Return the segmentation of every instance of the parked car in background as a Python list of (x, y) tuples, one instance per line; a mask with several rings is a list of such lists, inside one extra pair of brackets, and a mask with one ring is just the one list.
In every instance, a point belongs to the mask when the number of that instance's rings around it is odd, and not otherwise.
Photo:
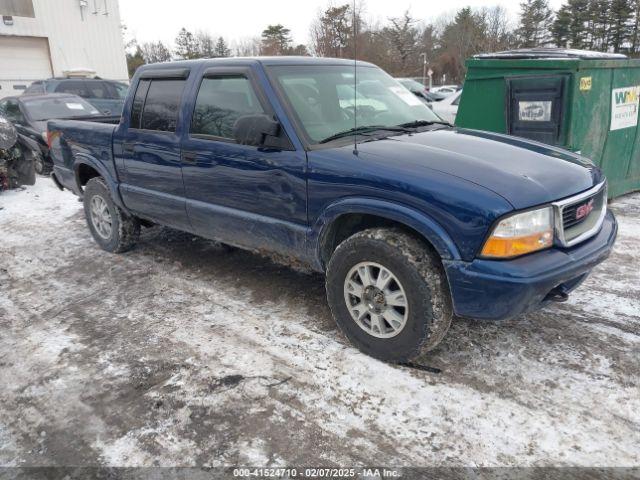
[(449, 123), (454, 124), (457, 114), (462, 93), (462, 90), (452, 94), (443, 100), (435, 104), (433, 104), (432, 108), (436, 114)]
[(433, 87), (429, 90), (432, 92), (435, 92), (446, 95), (450, 95), (462, 89), (460, 88), (463, 88), (457, 85), (443, 85), (441, 86)]
[(36, 95), (9, 97), (0, 100), (0, 114), (8, 119), (15, 126), (19, 133), (37, 142), (42, 155), (36, 159), (35, 167), (36, 173), (43, 175), (50, 172), (53, 165), (49, 157), (47, 133), (47, 121), (53, 119), (67, 119), (93, 117), (100, 117), (104, 116), (94, 106), (76, 95), (62, 94), (48, 94), (46, 95)]
[(396, 80), (408, 89), (415, 95), (428, 104), (435, 102), (441, 101), (447, 97), (447, 95), (442, 93), (429, 91), (424, 85), (417, 81), (410, 78), (396, 78)]
[[(84, 121), (54, 120), (48, 123), (55, 182), (83, 199), (88, 228), (99, 246), (109, 252), (123, 252), (135, 246), (142, 225), (159, 224), (248, 249), (274, 252), (326, 273), (327, 298), (333, 315), (348, 338), (364, 352), (384, 360), (402, 363), (415, 360), (441, 342), (454, 316), (496, 320), (510, 318), (555, 301), (563, 301), (611, 251), (617, 234), (617, 222), (607, 208), (606, 180), (598, 168), (578, 154), (514, 137), (444, 126), (435, 113), (381, 69), (360, 61), (355, 78), (353, 61), (305, 57), (268, 57), (200, 60), (143, 66), (136, 72), (122, 117), (112, 125)], [(346, 100), (356, 82), (361, 108)]]
[(22, 95), (40, 95), (50, 93), (60, 93), (76, 95), (86, 100), (94, 106), (104, 115), (120, 115), (127, 95), (128, 86), (124, 83), (96, 78), (56, 78), (33, 82), (25, 91)]

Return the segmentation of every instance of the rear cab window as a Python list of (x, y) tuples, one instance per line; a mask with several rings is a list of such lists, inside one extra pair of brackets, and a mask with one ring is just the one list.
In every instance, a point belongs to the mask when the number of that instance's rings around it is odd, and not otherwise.
[(140, 79), (133, 102), (130, 121), (130, 128), (175, 133), (182, 96), (187, 80), (179, 79), (152, 79)]

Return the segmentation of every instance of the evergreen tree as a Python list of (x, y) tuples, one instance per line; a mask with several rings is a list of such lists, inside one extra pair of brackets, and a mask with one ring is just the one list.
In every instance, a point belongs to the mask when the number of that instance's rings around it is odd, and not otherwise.
[(231, 55), (231, 51), (227, 46), (226, 42), (222, 36), (220, 36), (217, 41), (214, 50), (214, 56), (217, 57), (228, 57)]
[(548, 0), (525, 0), (520, 5), (521, 11), (519, 25), (518, 29), (516, 33), (521, 47), (528, 48), (546, 46), (550, 44), (552, 39), (551, 34), (551, 30), (553, 22), (553, 13), (548, 4)]
[(611, 7), (612, 0), (591, 0), (589, 5), (588, 36), (588, 48), (601, 51), (608, 51), (610, 45)]
[(610, 23), (610, 28), (611, 46), (614, 52), (620, 52), (625, 44), (633, 35), (632, 29), (633, 27), (632, 19), (633, 13), (633, 8), (629, 0), (612, 0), (609, 13), (611, 22)]
[(175, 51), (176, 55), (182, 59), (194, 59), (200, 57), (199, 53), (198, 42), (193, 34), (182, 27), (175, 41), (176, 47)]
[(632, 0), (632, 7), (633, 11), (632, 16), (632, 21), (630, 26), (631, 32), (631, 36), (629, 40), (630, 44), (630, 53), (633, 55), (637, 55), (640, 49), (640, 0)]
[(269, 25), (262, 33), (262, 51), (264, 55), (285, 55), (291, 43), (290, 30), (282, 25), (278, 24), (276, 25)]
[(589, 33), (588, 29), (589, 11), (589, 0), (568, 0), (568, 7), (571, 19), (569, 25), (569, 43), (571, 48), (580, 49), (584, 49), (589, 47)]
[(571, 13), (568, 5), (563, 5), (556, 14), (556, 17), (551, 28), (551, 32), (553, 40), (556, 46), (562, 48), (568, 47), (570, 37)]

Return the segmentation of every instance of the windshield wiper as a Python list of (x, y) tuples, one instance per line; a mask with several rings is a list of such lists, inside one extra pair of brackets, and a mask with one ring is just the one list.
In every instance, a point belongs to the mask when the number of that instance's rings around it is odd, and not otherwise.
[(370, 126), (363, 126), (339, 132), (324, 139), (319, 142), (320, 144), (327, 143), (331, 141), (349, 136), (370, 134), (376, 131), (387, 131), (405, 133), (411, 133), (411, 130), (402, 126), (392, 126), (372, 125)]
[(406, 123), (399, 125), (399, 127), (408, 128), (417, 128), (426, 126), (437, 125), (454, 126), (448, 122), (444, 121), (417, 120), (415, 121)]

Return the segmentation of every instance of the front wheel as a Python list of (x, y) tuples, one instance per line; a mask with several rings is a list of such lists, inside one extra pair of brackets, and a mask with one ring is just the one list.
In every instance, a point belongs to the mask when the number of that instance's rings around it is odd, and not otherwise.
[(131, 249), (137, 241), (140, 233), (140, 223), (136, 218), (129, 215), (117, 206), (113, 201), (105, 181), (100, 177), (96, 177), (89, 180), (85, 188), (84, 197), (84, 209), (88, 225), (93, 237), (102, 249), (112, 253), (121, 253)]
[(45, 176), (49, 175), (51, 173), (52, 169), (46, 162), (42, 155), (37, 155), (34, 161), (34, 165), (35, 171), (38, 175)]
[(440, 261), (436, 254), (418, 239), (400, 230), (394, 229), (371, 229), (356, 234), (341, 243), (332, 256), (327, 269), (326, 286), (329, 305), (340, 328), (354, 345), (367, 354), (385, 361), (394, 362), (410, 362), (436, 347), (446, 334), (452, 320), (452, 305), (446, 278)]

